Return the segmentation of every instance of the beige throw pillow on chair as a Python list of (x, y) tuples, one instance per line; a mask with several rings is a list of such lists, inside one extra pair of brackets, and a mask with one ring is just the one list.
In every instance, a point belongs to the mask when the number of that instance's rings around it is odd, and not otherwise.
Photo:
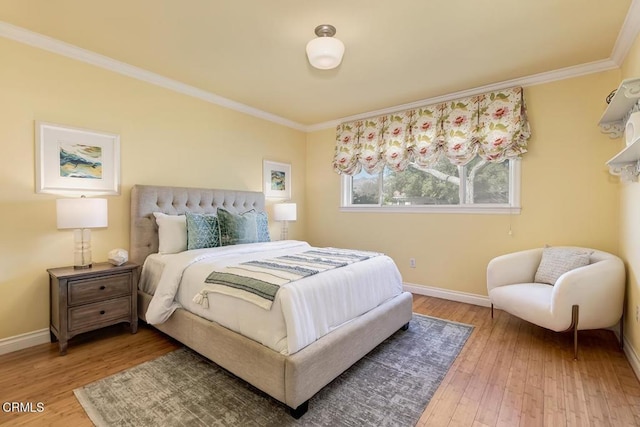
[(591, 253), (580, 249), (573, 248), (551, 247), (544, 247), (541, 262), (536, 272), (534, 281), (537, 283), (544, 283), (554, 285), (559, 277), (563, 274), (571, 270), (584, 266), (589, 265)]

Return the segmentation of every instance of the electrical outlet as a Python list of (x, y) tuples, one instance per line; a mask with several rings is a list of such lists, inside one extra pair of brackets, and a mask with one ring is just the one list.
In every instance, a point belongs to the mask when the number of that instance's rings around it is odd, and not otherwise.
[(636, 323), (639, 323), (640, 321), (640, 305), (636, 305), (635, 316)]
[(410, 258), (409, 262), (410, 268), (416, 268), (416, 262), (415, 258)]

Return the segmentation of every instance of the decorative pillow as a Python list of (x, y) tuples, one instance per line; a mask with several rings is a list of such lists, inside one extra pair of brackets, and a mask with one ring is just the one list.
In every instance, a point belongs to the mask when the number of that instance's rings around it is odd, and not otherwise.
[(254, 210), (247, 211), (241, 214), (234, 214), (224, 209), (218, 208), (217, 212), (218, 216), (220, 231), (220, 242), (222, 246), (249, 243), (254, 243), (258, 241), (257, 222), (257, 215)]
[(583, 250), (572, 248), (550, 247), (545, 247), (543, 250), (542, 258), (536, 273), (534, 281), (538, 283), (544, 283), (554, 285), (559, 277), (563, 274), (571, 270), (584, 266), (589, 265), (591, 253)]
[(183, 215), (169, 215), (155, 211), (153, 214), (159, 228), (158, 232), (159, 236), (159, 254), (168, 254), (181, 252), (187, 250), (187, 234), (186, 217)]
[(215, 214), (186, 213), (187, 235), (187, 246), (189, 250), (193, 249), (210, 248), (220, 246), (220, 233), (218, 219)]
[(256, 214), (257, 220), (257, 242), (267, 242), (271, 241), (270, 236), (268, 224), (268, 217), (266, 212), (260, 212)]

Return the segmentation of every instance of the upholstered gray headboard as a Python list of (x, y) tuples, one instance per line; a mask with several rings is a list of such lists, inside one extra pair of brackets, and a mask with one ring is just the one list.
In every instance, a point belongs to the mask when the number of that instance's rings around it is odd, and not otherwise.
[(131, 261), (142, 264), (148, 255), (158, 252), (159, 243), (158, 236), (158, 229), (153, 212), (161, 212), (167, 214), (183, 214), (187, 212), (204, 213), (215, 213), (218, 207), (224, 208), (230, 212), (239, 213), (254, 209), (258, 212), (264, 211), (265, 205), (264, 193), (258, 192), (194, 188), (141, 185), (136, 185), (132, 188), (131, 196), (130, 246), (129, 255)]

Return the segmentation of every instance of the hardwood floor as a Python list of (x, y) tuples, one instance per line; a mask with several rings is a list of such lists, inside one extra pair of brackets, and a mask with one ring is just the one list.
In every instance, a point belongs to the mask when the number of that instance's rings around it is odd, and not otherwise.
[(475, 330), (438, 389), (417, 425), (422, 426), (615, 426), (640, 426), (640, 384), (622, 351), (613, 332), (607, 330), (579, 331), (579, 361), (573, 360), (572, 335), (552, 332), (523, 321), (500, 310), (495, 310), (493, 320), (488, 308), (414, 295), (414, 312), (474, 325)]
[(128, 325), (122, 324), (78, 336), (69, 341), (68, 352), (65, 356), (59, 356), (58, 344), (45, 344), (0, 356), (0, 402), (32, 402), (35, 411), (37, 402), (44, 403), (44, 411), (28, 413), (6, 413), (0, 409), (0, 425), (23, 426), (72, 426), (77, 427), (93, 425), (76, 399), (73, 393), (74, 389), (157, 357), (180, 347), (178, 343), (152, 328), (145, 325), (139, 327), (137, 334), (133, 335), (129, 332)]
[[(414, 312), (474, 325), (475, 329), (465, 347), (452, 366), (417, 425), (422, 426), (615, 426), (640, 426), (640, 385), (611, 331), (580, 331), (579, 361), (573, 361), (571, 334), (559, 334), (531, 325), (497, 309), (493, 320), (487, 308), (422, 296), (414, 295)], [(178, 343), (149, 327), (142, 325), (136, 335), (131, 335), (123, 324), (79, 336), (70, 341), (67, 356), (58, 356), (57, 344), (45, 344), (0, 356), (0, 402), (31, 402), (35, 412), (39, 401), (44, 404), (44, 412), (7, 413), (0, 410), (0, 425), (33, 425), (88, 426), (92, 425), (74, 396), (73, 389), (162, 355), (179, 347)]]

